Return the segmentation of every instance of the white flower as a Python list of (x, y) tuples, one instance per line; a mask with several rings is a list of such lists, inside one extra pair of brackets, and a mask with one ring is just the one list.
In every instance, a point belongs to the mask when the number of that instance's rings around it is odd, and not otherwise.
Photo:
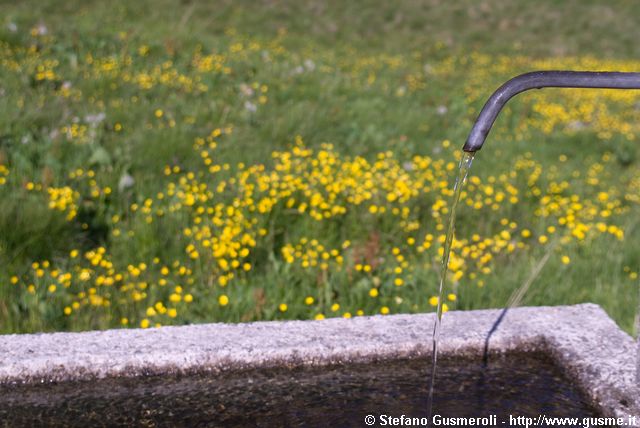
[(255, 113), (257, 110), (257, 105), (249, 101), (246, 101), (244, 104), (244, 108), (248, 111), (252, 113)]
[(316, 67), (315, 62), (310, 59), (306, 59), (304, 62), (304, 67), (309, 71), (314, 71)]
[(106, 114), (103, 112), (101, 112), (97, 114), (88, 115), (84, 117), (85, 122), (93, 126), (95, 126), (102, 122), (106, 117)]
[(132, 176), (125, 172), (121, 177), (118, 184), (118, 188), (120, 192), (122, 192), (127, 189), (131, 187), (135, 184), (135, 180)]
[(252, 87), (244, 83), (243, 82), (240, 86), (240, 91), (245, 97), (249, 97), (254, 95), (254, 91)]

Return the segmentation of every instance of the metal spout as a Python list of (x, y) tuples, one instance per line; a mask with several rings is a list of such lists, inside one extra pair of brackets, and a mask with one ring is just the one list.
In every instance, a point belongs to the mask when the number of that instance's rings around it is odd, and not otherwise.
[(506, 82), (493, 93), (482, 109), (471, 131), (463, 148), (465, 152), (474, 152), (481, 149), (493, 124), (504, 105), (514, 96), (522, 92), (532, 89), (539, 89), (547, 87), (570, 88), (634, 89), (640, 89), (640, 73), (632, 72), (587, 72), (565, 71), (536, 71), (517, 76)]
[[(570, 88), (632, 89), (640, 89), (640, 72), (586, 72), (564, 71), (536, 71), (517, 76), (506, 82), (493, 93), (483, 107), (471, 131), (463, 148), (465, 152), (475, 152), (481, 149), (492, 126), (504, 105), (514, 96), (530, 89), (539, 89), (547, 87)], [(640, 334), (638, 340), (636, 362), (636, 381), (640, 388)], [(640, 331), (640, 318), (638, 318), (638, 328)]]

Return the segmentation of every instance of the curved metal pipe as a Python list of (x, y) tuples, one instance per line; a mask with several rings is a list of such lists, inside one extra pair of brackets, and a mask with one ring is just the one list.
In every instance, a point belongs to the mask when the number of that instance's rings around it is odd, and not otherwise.
[(587, 72), (565, 71), (536, 71), (517, 76), (506, 82), (493, 93), (482, 109), (462, 150), (469, 152), (474, 152), (481, 149), (493, 124), (504, 105), (514, 96), (522, 92), (532, 89), (539, 89), (547, 87), (570, 88), (634, 89), (640, 89), (640, 73), (634, 72)]
[[(463, 148), (466, 152), (475, 152), (481, 149), (489, 132), (498, 115), (506, 103), (514, 96), (522, 92), (532, 89), (539, 89), (547, 87), (570, 88), (634, 89), (640, 89), (640, 72), (586, 72), (564, 71), (536, 71), (517, 76), (506, 82), (494, 92), (484, 105), (471, 131)], [(636, 379), (640, 387), (640, 334), (638, 340), (638, 351), (636, 363)], [(638, 318), (638, 327), (640, 330), (640, 318)]]

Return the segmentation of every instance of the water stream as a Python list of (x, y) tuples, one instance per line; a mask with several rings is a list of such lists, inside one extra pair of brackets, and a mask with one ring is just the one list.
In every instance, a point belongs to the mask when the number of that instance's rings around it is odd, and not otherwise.
[(464, 183), (472, 164), (475, 152), (464, 152), (460, 161), (458, 175), (455, 182), (453, 192), (452, 201), (447, 224), (447, 230), (442, 260), (438, 299), (436, 314), (433, 333), (433, 344), (431, 374), (429, 385), (429, 391), (427, 405), (427, 410), (428, 420), (431, 421), (435, 379), (440, 328), (441, 329), (444, 289), (448, 267), (449, 258), (454, 235), (454, 230), (456, 210)]

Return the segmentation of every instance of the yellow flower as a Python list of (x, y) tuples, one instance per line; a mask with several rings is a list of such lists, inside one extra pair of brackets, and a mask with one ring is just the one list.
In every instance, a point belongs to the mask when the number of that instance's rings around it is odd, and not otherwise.
[(380, 310), (380, 313), (384, 315), (387, 315), (389, 312), (389, 308), (387, 306), (383, 306)]
[(147, 45), (143, 45), (138, 48), (138, 54), (141, 56), (146, 56), (148, 53), (150, 49), (149, 48)]
[(565, 255), (564, 254), (561, 258), (561, 262), (566, 265), (568, 265), (570, 262), (571, 261), (569, 256)]
[(218, 299), (219, 305), (221, 306), (225, 306), (229, 303), (229, 299), (227, 295), (221, 295)]
[(378, 289), (376, 288), (371, 288), (369, 292), (369, 296), (374, 298), (378, 296), (379, 294)]
[(288, 305), (285, 303), (281, 303), (278, 308), (280, 312), (286, 312), (288, 309)]
[(321, 320), (325, 319), (325, 317), (322, 313), (318, 314), (314, 317), (316, 321), (317, 320)]
[(456, 294), (450, 293), (447, 297), (449, 301), (456, 301), (457, 299), (457, 298)]
[(305, 304), (308, 305), (312, 305), (314, 303), (315, 299), (311, 296), (307, 296), (304, 301)]
[(141, 328), (145, 329), (149, 327), (150, 326), (150, 322), (149, 320), (145, 318), (146, 319), (141, 320), (140, 325)]
[(431, 306), (437, 306), (438, 304), (439, 298), (436, 296), (432, 296), (428, 301)]
[(177, 316), (177, 310), (174, 308), (170, 308), (169, 310), (168, 308), (167, 314), (169, 317), (174, 318)]

